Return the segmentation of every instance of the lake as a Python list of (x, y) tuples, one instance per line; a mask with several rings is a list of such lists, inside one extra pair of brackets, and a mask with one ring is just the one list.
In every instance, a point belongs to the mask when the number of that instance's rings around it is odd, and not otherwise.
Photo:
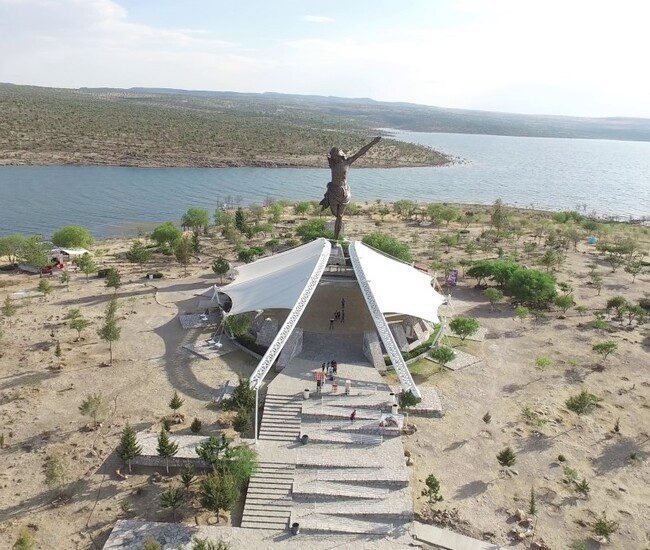
[[(573, 209), (579, 204), (600, 215), (638, 218), (650, 214), (650, 142), (513, 137), (459, 134), (395, 132), (395, 138), (431, 146), (445, 153), (462, 158), (463, 162), (445, 167), (378, 169), (352, 169), (350, 180), (354, 201), (409, 199), (419, 201), (440, 201), (468, 203), (491, 203), (500, 196), (507, 204), (556, 210)], [(69, 224), (85, 225), (98, 237), (131, 234), (156, 222), (178, 219), (189, 206), (212, 208), (227, 196), (240, 198), (244, 204), (260, 202), (266, 197), (320, 201), (329, 178), (329, 169), (241, 168), (138, 168), (95, 166), (0, 166), (0, 235), (14, 232), (40, 233), (47, 237), (57, 228)]]

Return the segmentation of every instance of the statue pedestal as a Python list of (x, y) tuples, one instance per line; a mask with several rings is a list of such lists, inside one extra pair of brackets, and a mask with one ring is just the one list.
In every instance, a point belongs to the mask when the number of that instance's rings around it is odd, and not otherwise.
[[(331, 232), (335, 232), (335, 220), (330, 220), (332, 221), (327, 221), (325, 224), (325, 228)], [(343, 237), (345, 233), (345, 221), (342, 221), (340, 234), (339, 239)]]

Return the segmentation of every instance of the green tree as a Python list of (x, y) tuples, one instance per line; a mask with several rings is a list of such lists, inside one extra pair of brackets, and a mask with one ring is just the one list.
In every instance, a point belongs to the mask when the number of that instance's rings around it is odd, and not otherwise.
[(4, 316), (9, 317), (10, 317), (16, 314), (17, 309), (13, 302), (9, 296), (6, 296), (4, 300), (2, 308), (2, 312)]
[(151, 235), (152, 240), (161, 248), (173, 249), (176, 242), (181, 238), (182, 234), (181, 230), (171, 222), (164, 222), (156, 227), (153, 231)]
[(602, 290), (603, 284), (603, 279), (602, 275), (599, 274), (594, 272), (589, 275), (592, 286), (596, 289), (598, 297), (599, 296), (600, 296)]
[(183, 236), (176, 244), (174, 248), (174, 254), (177, 261), (184, 267), (184, 272), (187, 276), (187, 267), (190, 263), (193, 251), (193, 247), (191, 241), (187, 236)]
[(493, 263), (488, 260), (483, 260), (475, 263), (467, 270), (466, 274), (470, 277), (477, 279), (477, 285), (481, 286), (485, 285), (487, 279), (493, 275)]
[(529, 500), (528, 513), (533, 516), (537, 515), (536, 499), (534, 489), (535, 488), (531, 487), (530, 496)]
[(205, 209), (192, 207), (188, 209), (181, 219), (181, 226), (184, 228), (188, 228), (192, 230), (194, 234), (198, 235), (202, 231), (207, 232), (210, 220), (209, 212)]
[(234, 223), (234, 219), (232, 214), (228, 211), (223, 209), (216, 209), (214, 215), (214, 221), (215, 225), (222, 228), (222, 230), (227, 227), (231, 227)]
[(224, 327), (236, 338), (243, 336), (247, 333), (250, 327), (251, 323), (250, 317), (246, 314), (240, 314), (236, 315), (229, 315), (225, 317), (224, 323)]
[(47, 296), (54, 290), (52, 285), (49, 280), (45, 279), (40, 279), (38, 285), (37, 290), (43, 294), (43, 301), (47, 301)]
[(407, 220), (411, 218), (413, 214), (417, 207), (416, 203), (410, 200), (399, 200), (393, 203), (393, 209), (402, 219)]
[(496, 304), (503, 300), (504, 296), (503, 292), (497, 289), (493, 288), (487, 288), (484, 292), (485, 297), (487, 298), (490, 303), (491, 310), (493, 310)]
[(211, 266), (214, 273), (220, 277), (220, 283), (223, 283), (223, 276), (227, 274), (230, 269), (230, 264), (224, 257), (220, 256), (215, 259)]
[(249, 380), (245, 378), (240, 378), (237, 386), (229, 398), (223, 402), (223, 406), (224, 410), (238, 411), (242, 409), (249, 411), (253, 409), (255, 402), (255, 391), (250, 387)]
[(517, 302), (537, 308), (545, 307), (554, 300), (557, 294), (555, 286), (555, 278), (551, 275), (532, 269), (520, 269), (513, 273), (512, 277), (509, 282), (506, 289)]
[(175, 520), (177, 509), (182, 506), (184, 499), (184, 493), (181, 486), (170, 486), (160, 494), (160, 504), (163, 509), (172, 509), (172, 519)]
[(434, 504), (443, 500), (443, 497), (440, 492), (440, 483), (438, 479), (431, 473), (426, 479), (425, 484), (427, 488), (422, 491), (422, 495), (428, 497), (429, 504)]
[(19, 258), (23, 263), (40, 268), (47, 266), (50, 262), (51, 251), (49, 247), (43, 243), (41, 237), (37, 235), (35, 235), (25, 239), (20, 247)]
[(242, 208), (238, 207), (235, 213), (235, 226), (237, 230), (241, 233), (246, 233), (248, 226), (245, 214)]
[(194, 434), (199, 434), (201, 431), (202, 427), (202, 423), (199, 419), (195, 417), (190, 426), (190, 431)]
[(179, 409), (181, 408), (184, 402), (184, 401), (180, 396), (177, 391), (174, 391), (173, 395), (169, 403), (169, 406), (172, 410), (174, 414), (177, 414)]
[(91, 418), (93, 423), (93, 428), (97, 428), (99, 424), (99, 419), (102, 418), (106, 411), (106, 405), (101, 393), (87, 394), (79, 407), (80, 414)]
[(98, 331), (98, 334), (101, 339), (109, 344), (109, 364), (112, 364), (113, 358), (113, 342), (119, 341), (121, 334), (121, 328), (118, 326), (115, 314), (117, 307), (117, 301), (113, 298), (107, 306), (104, 323)]
[(75, 261), (79, 268), (86, 276), (86, 280), (88, 279), (89, 275), (97, 271), (97, 266), (93, 258), (90, 253), (85, 253)]
[(137, 442), (137, 437), (134, 429), (128, 424), (124, 428), (122, 432), (120, 443), (118, 450), (118, 454), (123, 461), (127, 463), (130, 473), (131, 471), (131, 464), (133, 459), (136, 458), (142, 454), (142, 447)]
[(501, 199), (497, 199), (494, 204), (492, 210), (490, 219), (492, 225), (496, 231), (498, 236), (506, 229), (509, 223), (509, 214)]
[(121, 277), (117, 269), (111, 266), (106, 272), (105, 286), (108, 288), (113, 288), (116, 295), (118, 289), (122, 286)]
[(639, 326), (643, 324), (645, 320), (646, 314), (646, 310), (642, 306), (637, 304), (638, 305), (630, 305), (626, 308), (625, 312), (628, 317), (628, 326), (631, 326), (633, 321), (636, 319), (637, 323)]
[(334, 232), (326, 228), (326, 222), (322, 219), (314, 219), (301, 224), (297, 227), (296, 232), (301, 239), (303, 243), (310, 242), (321, 237), (328, 239), (334, 239)]
[(132, 244), (130, 248), (126, 253), (126, 257), (129, 262), (139, 265), (142, 272), (145, 264), (151, 259), (152, 255), (152, 251), (144, 245), (144, 243), (140, 240), (135, 240)]
[(639, 274), (643, 273), (645, 269), (645, 265), (642, 259), (637, 259), (627, 263), (624, 268), (625, 272), (632, 275), (632, 283), (634, 283), (636, 278)]
[(476, 319), (471, 317), (465, 317), (459, 316), (452, 320), (449, 325), (451, 330), (463, 341), (468, 337), (473, 335), (480, 329), (480, 325)]
[(214, 472), (207, 475), (200, 483), (200, 501), (202, 506), (218, 516), (221, 511), (231, 511), (239, 497), (239, 488), (235, 479), (230, 473), (220, 473)]
[(609, 312), (615, 309), (615, 315), (617, 319), (622, 319), (623, 313), (628, 306), (629, 305), (625, 297), (618, 295), (620, 296), (615, 296), (607, 300), (606, 305), (606, 311)]
[(430, 351), (430, 356), (444, 366), (445, 365), (454, 359), (455, 355), (454, 350), (447, 346), (440, 346)]
[(447, 226), (449, 226), (450, 222), (454, 221), (458, 219), (460, 215), (460, 211), (457, 207), (449, 205), (445, 205), (441, 212), (441, 218), (445, 221)]
[(252, 424), (250, 411), (246, 409), (242, 408), (238, 412), (233, 422), (233, 427), (236, 432), (243, 434), (251, 430)]
[(510, 447), (506, 447), (501, 451), (497, 455), (497, 460), (502, 467), (512, 467), (516, 462), (516, 456), (514, 452)]
[(213, 470), (223, 470), (222, 464), (227, 455), (227, 452), (230, 447), (230, 443), (224, 433), (219, 437), (211, 436), (208, 440), (204, 441), (200, 445), (196, 447), (196, 452), (199, 458), (212, 465)]
[(178, 444), (170, 440), (168, 432), (164, 429), (162, 429), (158, 437), (157, 451), (159, 456), (165, 458), (166, 468), (166, 473), (169, 474), (169, 459), (177, 454), (178, 450)]
[(77, 317), (70, 320), (69, 323), (69, 327), (73, 330), (77, 331), (77, 337), (75, 341), (79, 341), (81, 338), (81, 334), (91, 323), (90, 321), (82, 317)]
[(554, 300), (554, 304), (560, 309), (561, 309), (563, 314), (566, 314), (567, 310), (574, 306), (575, 302), (573, 296), (569, 294), (566, 294), (557, 296)]
[(592, 346), (592, 350), (602, 356), (604, 362), (610, 354), (614, 353), (617, 349), (618, 345), (615, 341), (611, 340), (601, 342), (597, 343)]
[(27, 238), (21, 234), (12, 234), (0, 238), (0, 256), (6, 256), (9, 263), (13, 265), (13, 264), (17, 263), (22, 247)]
[(364, 237), (362, 242), (368, 246), (380, 251), (388, 255), (408, 263), (412, 262), (412, 257), (410, 249), (408, 245), (385, 233), (375, 232)]
[(66, 226), (56, 231), (53, 235), (51, 241), (57, 246), (65, 248), (88, 248), (93, 244), (94, 240), (92, 235), (89, 230), (83, 227), (73, 225), (71, 226)]
[(196, 472), (195, 468), (191, 465), (182, 468), (180, 477), (182, 485), (183, 485), (188, 493), (190, 487), (196, 480)]
[(62, 284), (66, 285), (66, 290), (69, 291), (70, 275), (70, 274), (66, 268), (61, 274), (60, 280)]

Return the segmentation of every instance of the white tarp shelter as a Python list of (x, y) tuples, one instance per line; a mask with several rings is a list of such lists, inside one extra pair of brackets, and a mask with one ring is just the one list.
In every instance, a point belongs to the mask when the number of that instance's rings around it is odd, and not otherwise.
[[(360, 242), (354, 242), (351, 246), (355, 250), (359, 265), (362, 270), (369, 288), (380, 310), (384, 314), (397, 313), (416, 317), (430, 322), (439, 323), (438, 309), (446, 299), (432, 288), (432, 278), (427, 274), (409, 265), (390, 257), (367, 246)], [(355, 266), (355, 272), (358, 279), (360, 274)]]
[[(265, 309), (293, 309), (314, 273), (315, 268), (325, 253), (329, 256), (331, 245), (326, 239), (318, 239), (308, 244), (237, 267), (237, 275), (234, 282), (222, 287), (218, 287), (217, 291), (228, 295), (232, 302), (232, 307), (228, 313), (230, 315)], [(217, 297), (213, 291), (214, 300)], [(322, 272), (317, 275), (319, 279)]]

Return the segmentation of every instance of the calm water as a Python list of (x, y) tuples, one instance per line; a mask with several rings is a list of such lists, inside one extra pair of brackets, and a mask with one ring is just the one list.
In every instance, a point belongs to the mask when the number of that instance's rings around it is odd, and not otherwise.
[[(397, 138), (432, 146), (446, 153), (463, 158), (464, 163), (442, 168), (354, 169), (350, 179), (354, 200), (388, 200), (405, 198), (422, 201), (490, 203), (500, 196), (508, 204), (572, 210), (581, 202), (590, 210), (605, 215), (641, 217), (650, 214), (650, 142), (633, 142), (450, 134), (396, 133)], [(177, 220), (190, 205), (211, 209), (226, 196), (241, 197), (243, 203), (261, 202), (266, 196), (299, 200), (320, 200), (330, 174), (326, 169), (207, 168), (141, 168), (77, 166), (18, 166), (0, 168), (0, 234), (15, 232), (51, 234), (58, 227), (73, 223), (88, 226), (97, 237), (136, 232), (139, 223)]]

